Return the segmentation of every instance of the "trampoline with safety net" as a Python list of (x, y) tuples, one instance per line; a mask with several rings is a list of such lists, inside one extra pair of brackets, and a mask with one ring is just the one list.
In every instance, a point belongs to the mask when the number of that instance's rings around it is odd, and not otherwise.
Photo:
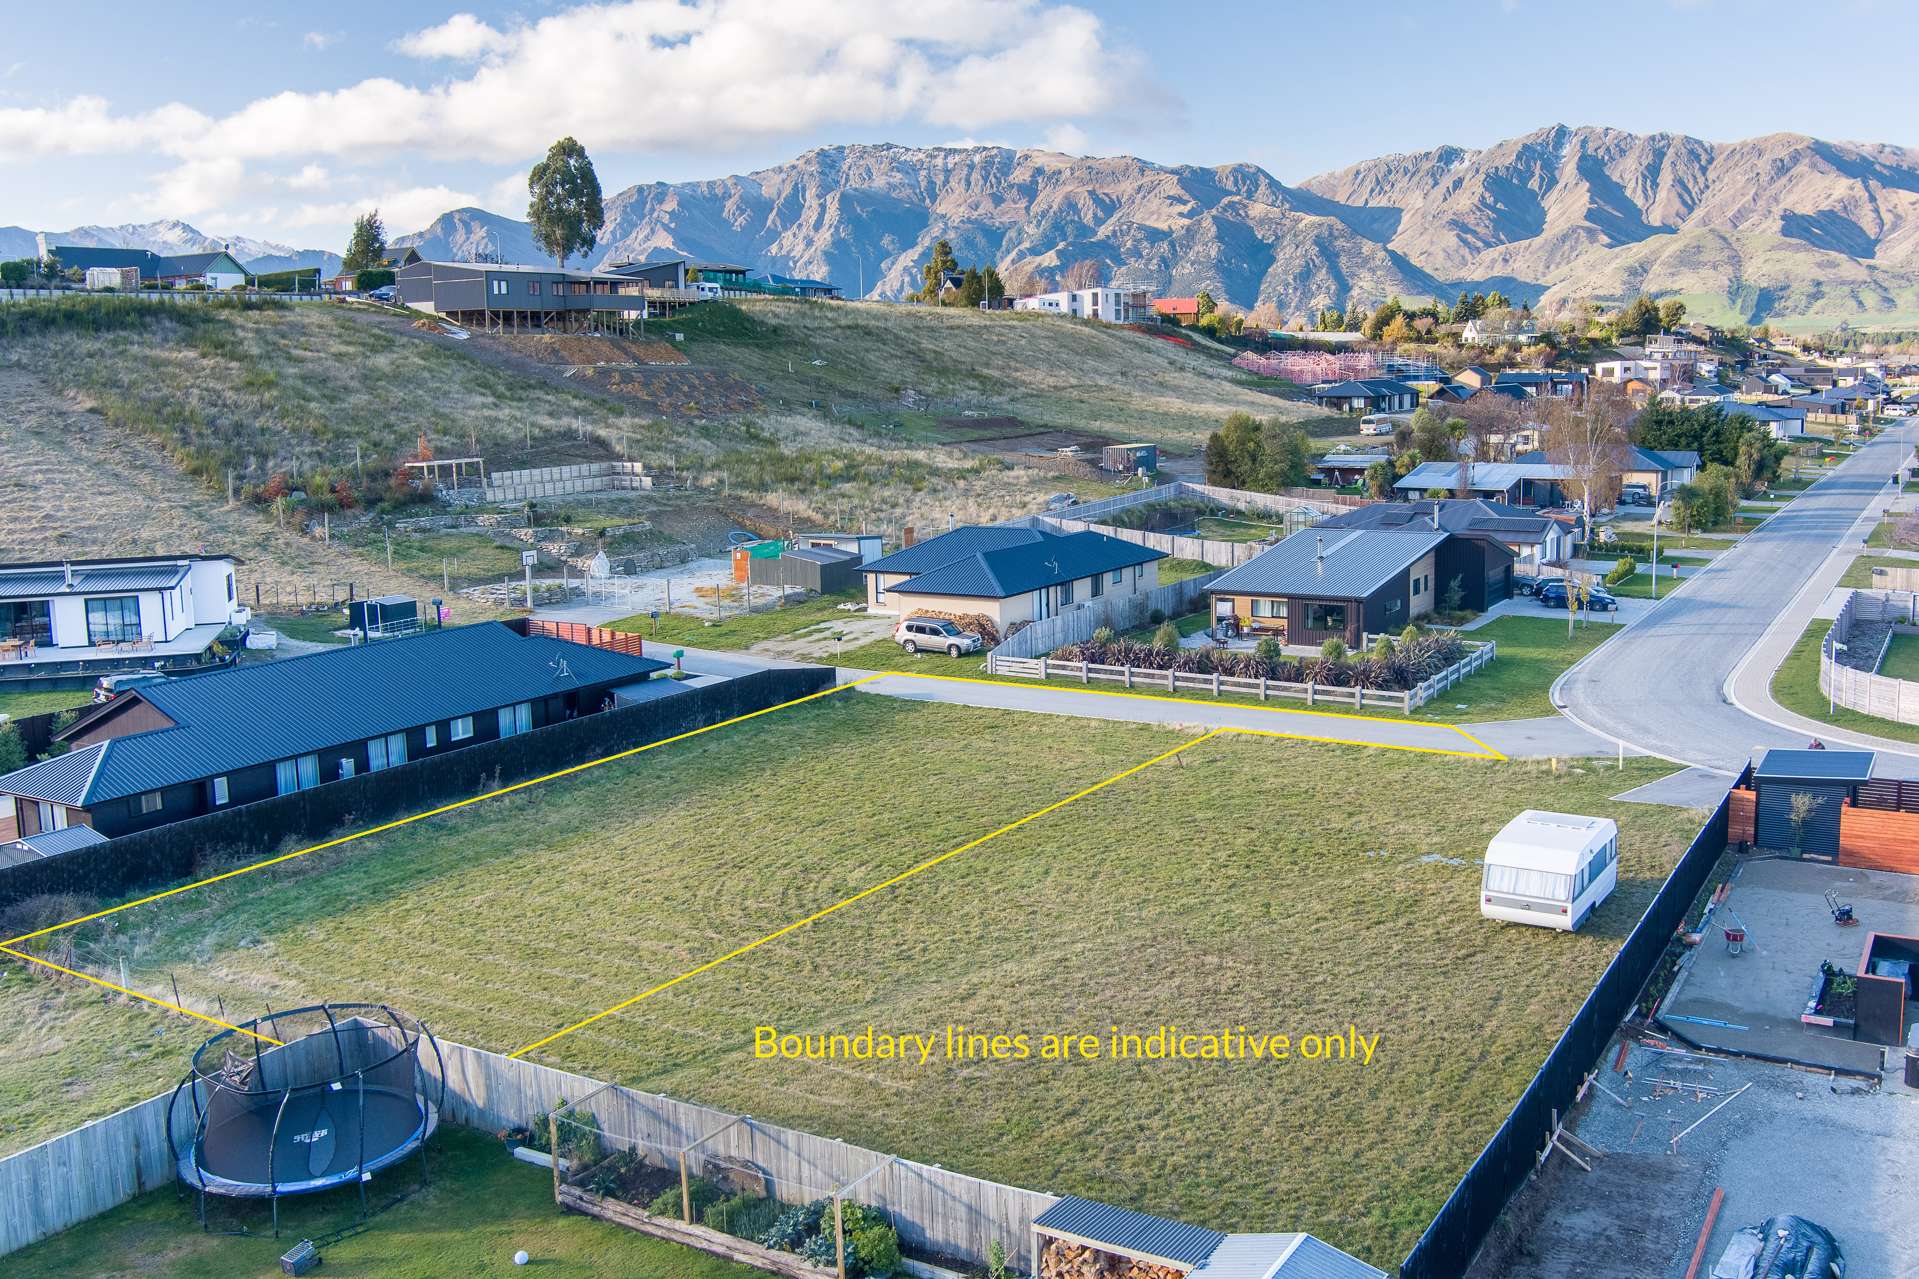
[[(444, 1062), (432, 1033), (419, 1021), (378, 1004), (324, 1004), (265, 1015), (208, 1039), (194, 1055), (191, 1070), (177, 1088), (167, 1116), (168, 1139), (183, 1183), (199, 1191), (201, 1221), (207, 1223), (207, 1195), (272, 1200), (277, 1233), (279, 1198), (357, 1184), (365, 1213), (367, 1184), (373, 1174), (419, 1152), (425, 1177), (425, 1143), (436, 1127), (445, 1088)], [(431, 1050), (432, 1072), (422, 1058), (422, 1046)]]

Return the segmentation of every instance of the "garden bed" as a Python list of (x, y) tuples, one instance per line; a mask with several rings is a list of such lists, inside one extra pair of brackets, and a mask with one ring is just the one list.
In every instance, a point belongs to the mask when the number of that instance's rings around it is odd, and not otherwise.
[(1857, 977), (1823, 961), (1820, 971), (1814, 982), (1812, 994), (1800, 1019), (1805, 1025), (1825, 1028), (1852, 1038), (1856, 1027), (1857, 1005)]

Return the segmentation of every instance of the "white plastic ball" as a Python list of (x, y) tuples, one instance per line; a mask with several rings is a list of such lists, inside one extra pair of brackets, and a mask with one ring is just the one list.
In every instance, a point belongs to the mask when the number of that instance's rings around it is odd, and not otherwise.
[(528, 1252), (524, 1250), (518, 1250), (513, 1257), (513, 1261), (516, 1266), (524, 1266), (529, 1264), (530, 1258)]

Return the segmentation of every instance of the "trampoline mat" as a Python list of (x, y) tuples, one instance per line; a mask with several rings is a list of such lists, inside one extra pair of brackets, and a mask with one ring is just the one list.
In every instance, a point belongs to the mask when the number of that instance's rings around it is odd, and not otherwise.
[(365, 1170), (374, 1172), (417, 1148), (433, 1128), (437, 1114), (410, 1092), (367, 1087), (362, 1111), (360, 1090), (350, 1085), (339, 1090), (317, 1089), (294, 1094), (280, 1112), (280, 1093), (263, 1094), (238, 1100), (227, 1094), (199, 1143), (197, 1168), (190, 1158), (182, 1161), (182, 1179), (197, 1186), (204, 1179), (207, 1191), (238, 1195), (301, 1192), (353, 1181), (364, 1157)]

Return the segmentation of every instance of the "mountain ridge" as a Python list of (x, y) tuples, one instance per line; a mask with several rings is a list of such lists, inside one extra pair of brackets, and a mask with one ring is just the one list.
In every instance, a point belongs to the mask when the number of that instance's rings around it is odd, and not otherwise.
[(250, 270), (262, 274), (284, 270), (320, 267), (326, 275), (337, 273), (340, 255), (324, 249), (302, 249), (281, 243), (238, 236), (218, 237), (207, 235), (183, 220), (167, 218), (150, 222), (113, 225), (87, 224), (64, 231), (33, 231), (17, 226), (0, 227), (0, 259), (45, 255), (54, 246), (144, 249), (165, 256), (228, 250)]

